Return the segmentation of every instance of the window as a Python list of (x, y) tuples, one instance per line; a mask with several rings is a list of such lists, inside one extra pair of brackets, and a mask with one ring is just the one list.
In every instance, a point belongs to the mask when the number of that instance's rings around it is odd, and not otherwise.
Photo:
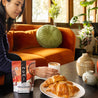
[[(84, 7), (80, 6), (80, 0), (74, 0), (73, 4), (73, 8), (74, 12), (73, 10), (73, 16), (76, 16), (82, 13), (83, 13), (83, 8)], [(83, 16), (79, 17), (80, 22), (79, 20), (78, 23), (82, 23), (83, 21)]]
[[(94, 22), (94, 12), (96, 11), (92, 10), (90, 12), (90, 21)], [(94, 4), (88, 7), (92, 8), (94, 7)], [(86, 10), (86, 12), (88, 8), (87, 6)], [(88, 21), (88, 17), (86, 17), (87, 19)], [(87, 13), (88, 13), (88, 12), (87, 11)]]
[(57, 0), (58, 2), (59, 7), (60, 5), (60, 13), (56, 19), (55, 18), (55, 22), (63, 23), (67, 23), (67, 18), (68, 16), (67, 15), (68, 11), (67, 13), (68, 9), (68, 0)]
[[(47, 23), (51, 24), (52, 22), (51, 18), (49, 16), (49, 7), (51, 6), (52, 2), (52, 0), (29, 0), (29, 2), (26, 0), (26, 4), (24, 18), (23, 16), (24, 23), (42, 24), (47, 24)], [(71, 18), (76, 15), (80, 15), (78, 14), (87, 12), (87, 8), (83, 8), (85, 7), (80, 6), (80, 1), (82, 0), (55, 0), (60, 3), (57, 4), (60, 6), (60, 13), (56, 19), (55, 20), (56, 24), (57, 22), (57, 26), (65, 26), (63, 27), (68, 26), (69, 28), (69, 23)], [(97, 17), (95, 16), (98, 16), (98, 12), (97, 10), (95, 11), (92, 10), (90, 14), (90, 18), (93, 22), (98, 21)], [(88, 17), (82, 16), (81, 16), (78, 22), (79, 23), (83, 23), (81, 22), (87, 18)], [(96, 0), (96, 7), (98, 5), (98, 1)], [(73, 26), (77, 27), (76, 24)], [(21, 21), (21, 19), (17, 20), (20, 21)], [(93, 5), (91, 6), (95, 6), (95, 4)]]
[[(49, 22), (49, 15), (48, 11), (51, 4), (50, 5), (50, 0), (32, 0), (32, 22)], [(57, 1), (59, 6), (60, 6), (60, 12), (59, 16), (55, 19), (55, 22), (67, 22), (67, 0), (55, 0)]]
[(48, 12), (49, 6), (49, 0), (32, 0), (32, 22), (49, 22)]
[(16, 22), (22, 22), (22, 16), (20, 16), (17, 20), (16, 18)]
[[(98, 22), (98, 9), (96, 12), (96, 22)], [(98, 3), (97, 1), (97, 5), (98, 7)]]

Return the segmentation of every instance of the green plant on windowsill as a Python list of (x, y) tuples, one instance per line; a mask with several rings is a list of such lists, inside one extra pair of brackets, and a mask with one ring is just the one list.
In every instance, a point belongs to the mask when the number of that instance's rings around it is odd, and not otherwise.
[(94, 4), (96, 0), (89, 0), (83, 1), (81, 0), (80, 3), (81, 6), (83, 7), (87, 7), (87, 13), (83, 13), (78, 15), (79, 16), (73, 16), (71, 20), (70, 21), (70, 26), (78, 21), (79, 21), (79, 17), (84, 16), (84, 15), (87, 16), (87, 20), (83, 21), (83, 25), (86, 26), (84, 25), (90, 26), (90, 24), (92, 21), (90, 19), (90, 14), (91, 10), (95, 10), (98, 9), (98, 7), (94, 7), (92, 8), (89, 6)]
[(83, 13), (78, 15), (79, 16), (73, 16), (71, 20), (70, 21), (70, 26), (75, 23), (78, 22), (79, 22), (79, 17), (83, 16), (84, 14), (86, 16), (87, 20), (83, 21), (83, 30), (82, 28), (79, 32), (78, 38), (80, 39), (80, 48), (84, 48), (85, 47), (89, 44), (90, 44), (90, 43), (92, 39), (92, 34), (93, 28), (94, 27), (90, 26), (92, 21), (90, 19), (90, 14), (91, 10), (95, 10), (98, 9), (98, 7), (95, 7), (91, 8), (90, 5), (95, 4), (93, 3), (97, 0), (84, 0), (86, 1), (81, 0), (80, 3), (81, 6), (83, 7), (87, 7), (87, 13)]
[(60, 13), (60, 6), (58, 4), (57, 0), (52, 0), (52, 4), (49, 9), (49, 15), (52, 19), (54, 24), (55, 17), (56, 19)]

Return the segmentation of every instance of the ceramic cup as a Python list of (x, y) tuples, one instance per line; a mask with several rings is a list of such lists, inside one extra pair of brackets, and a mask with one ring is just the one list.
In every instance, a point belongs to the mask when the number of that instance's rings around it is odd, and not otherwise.
[(56, 62), (49, 62), (48, 65), (49, 68), (53, 68), (58, 70), (59, 74), (60, 72), (60, 63)]

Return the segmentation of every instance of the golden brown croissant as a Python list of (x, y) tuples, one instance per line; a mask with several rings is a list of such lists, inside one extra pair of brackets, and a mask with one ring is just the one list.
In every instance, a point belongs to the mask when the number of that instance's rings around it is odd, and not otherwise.
[(60, 81), (56, 82), (52, 84), (47, 87), (46, 91), (51, 92), (54, 94), (55, 94), (60, 97), (68, 98), (75, 95), (75, 92), (76, 94), (79, 90), (79, 88), (78, 88), (75, 86), (74, 86), (72, 82), (68, 81)]
[(45, 82), (44, 80), (43, 87), (48, 87), (49, 85), (58, 81), (66, 81), (67, 79), (62, 75), (55, 75), (51, 77), (49, 77)]

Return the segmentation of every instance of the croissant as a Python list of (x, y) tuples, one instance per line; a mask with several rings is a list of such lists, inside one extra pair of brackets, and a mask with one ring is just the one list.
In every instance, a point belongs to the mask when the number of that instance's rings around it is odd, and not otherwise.
[(56, 82), (48, 86), (46, 90), (47, 91), (57, 95), (57, 96), (67, 98), (74, 96), (76, 92), (77, 93), (79, 90), (79, 88), (75, 87), (77, 86), (74, 86), (72, 82), (68, 81), (60, 81)]
[(62, 75), (55, 75), (51, 77), (50, 77), (45, 81), (43, 83), (43, 87), (48, 87), (49, 85), (58, 81), (66, 81), (67, 79)]

